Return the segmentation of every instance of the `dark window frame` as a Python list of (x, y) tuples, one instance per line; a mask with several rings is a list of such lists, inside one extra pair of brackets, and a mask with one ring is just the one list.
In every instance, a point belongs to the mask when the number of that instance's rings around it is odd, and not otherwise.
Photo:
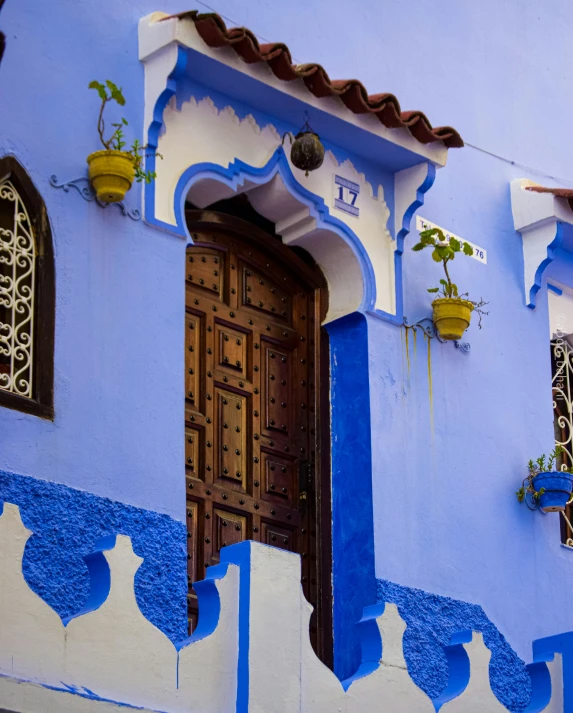
[(53, 392), (55, 312), (55, 296), (54, 261), (52, 235), (44, 201), (25, 170), (14, 156), (0, 157), (0, 180), (8, 179), (14, 184), (27, 208), (34, 233), (36, 249), (34, 323), (33, 346), (33, 398), (25, 397), (0, 388), (0, 407), (9, 408), (50, 420), (54, 419)]

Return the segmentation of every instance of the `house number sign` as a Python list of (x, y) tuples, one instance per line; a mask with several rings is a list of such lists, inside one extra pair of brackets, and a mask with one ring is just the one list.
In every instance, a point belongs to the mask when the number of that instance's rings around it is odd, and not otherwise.
[(474, 250), (472, 257), (483, 264), (487, 264), (487, 251), (484, 249), (460, 237), (441, 227), (426, 220), (419, 216), (416, 216), (416, 228), (418, 232), (434, 228), (438, 228), (443, 231), (445, 236), (448, 241), (452, 237), (462, 242), (467, 242)]
[(356, 217), (359, 217), (359, 209), (358, 202), (360, 190), (360, 186), (356, 183), (335, 174), (334, 179), (334, 204), (336, 208)]

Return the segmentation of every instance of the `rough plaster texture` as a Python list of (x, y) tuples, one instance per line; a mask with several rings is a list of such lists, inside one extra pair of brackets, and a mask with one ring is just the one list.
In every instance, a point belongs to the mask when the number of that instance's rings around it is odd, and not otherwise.
[[(48, 706), (55, 689), (93, 700), (124, 703), (172, 713), (329, 713), (362, 713), (375, 710), (386, 713), (434, 713), (440, 701), (451, 712), (504, 713), (505, 709), (491, 690), (489, 667), (491, 654), (481, 634), (467, 630), (454, 634), (446, 651), (449, 667), (447, 694), (433, 703), (411, 677), (403, 652), (404, 634), (408, 627), (395, 603), (385, 603), (367, 607), (359, 624), (362, 653), (359, 669), (343, 683), (317, 659), (310, 642), (310, 607), (301, 590), (301, 559), (297, 554), (249, 541), (225, 547), (222, 564), (209, 568), (206, 579), (195, 584), (199, 598), (200, 624), (194, 634), (177, 648), (139, 611), (134, 592), (134, 575), (143, 561), (132, 550), (130, 538), (123, 535), (102, 538), (88, 558), (92, 594), (85, 609), (66, 623), (28, 587), (22, 572), (23, 551), (32, 533), (23, 523), (17, 505), (5, 502), (0, 519), (0, 706), (11, 700), (10, 682), (24, 683), (19, 694), (30, 694), (25, 711), (69, 710), (69, 706)], [(565, 697), (570, 676), (559, 677), (560, 667), (551, 672), (545, 662), (554, 657), (542, 655), (536, 661), (534, 713), (559, 713), (560, 689), (565, 684)], [(547, 654), (563, 649), (566, 634), (557, 641), (533, 642), (546, 648)], [(43, 684), (49, 691), (32, 690), (31, 682)], [(276, 617), (276, 602), (281, 601), (281, 617)], [(544, 674), (547, 685), (538, 685)]]
[(437, 698), (446, 687), (448, 680), (448, 664), (443, 647), (449, 644), (452, 634), (463, 629), (470, 629), (482, 633), (484, 642), (491, 652), (490, 671), (491, 688), (500, 701), (514, 713), (522, 712), (529, 702), (531, 691), (530, 679), (524, 663), (517, 655), (480, 606), (406, 587), (384, 580), (378, 580), (378, 600), (396, 603), (407, 627), (404, 637), (404, 654), (410, 674), (419, 687), (433, 699)]
[[(0, 672), (18, 681), (40, 683), (51, 689), (63, 689), (94, 700), (125, 703), (176, 713), (235, 713), (235, 693), (237, 686), (239, 571), (233, 564), (212, 567), (204, 581), (197, 585), (202, 621), (193, 635), (176, 646), (142, 614), (134, 593), (134, 576), (143, 560), (133, 552), (130, 538), (123, 535), (102, 538), (86, 559), (90, 574), (90, 598), (85, 608), (70, 620), (62, 621), (48, 605), (30, 589), (23, 576), (22, 561), (25, 546), (32, 533), (22, 522), (19, 507), (5, 502), (0, 519)], [(26, 704), (24, 710), (36, 713), (33, 707)], [(0, 704), (5, 703), (0, 686)]]
[(145, 616), (173, 641), (181, 641), (187, 634), (186, 607), (186, 530), (183, 524), (167, 516), (140, 509), (56, 484), (0, 471), (0, 502), (7, 501), (19, 505), (24, 524), (34, 532), (26, 547), (23, 565), (24, 576), (30, 587), (63, 618), (76, 614), (87, 602), (89, 591), (89, 575), (83, 557), (92, 551), (96, 542), (105, 535), (122, 534), (131, 536), (135, 553), (145, 559), (135, 576), (135, 590), (137, 602)]

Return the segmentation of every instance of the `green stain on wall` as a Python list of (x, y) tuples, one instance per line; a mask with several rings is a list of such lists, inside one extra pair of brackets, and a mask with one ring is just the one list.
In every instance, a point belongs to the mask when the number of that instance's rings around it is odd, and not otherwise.
[(409, 329), (407, 326), (405, 329), (405, 348), (407, 368), (407, 374), (408, 386), (410, 379), (410, 369), (411, 367), (409, 349)]
[(427, 344), (427, 363), (428, 385), (429, 404), (430, 424), (431, 436), (433, 441), (434, 435), (434, 423), (433, 400), (432, 374), (431, 357), (431, 339), (424, 333), (425, 340)]
[[(406, 368), (404, 368), (404, 357), (402, 360), (402, 374), (404, 385), (403, 392), (403, 396), (407, 397), (412, 387), (411, 376), (412, 366), (414, 369), (414, 374), (416, 377), (417, 357), (417, 329), (412, 328), (413, 336), (411, 340), (409, 336), (410, 327), (404, 327), (404, 333), (401, 337), (403, 349), (403, 356), (405, 356)], [(431, 352), (431, 340), (424, 330), (423, 332), (424, 340), (427, 346), (427, 374), (429, 411), (431, 438), (434, 439), (434, 414), (433, 391)], [(418, 379), (414, 378), (414, 388), (416, 388)], [(410, 354), (410, 342), (412, 345), (412, 357)], [(422, 362), (419, 366), (423, 369)]]

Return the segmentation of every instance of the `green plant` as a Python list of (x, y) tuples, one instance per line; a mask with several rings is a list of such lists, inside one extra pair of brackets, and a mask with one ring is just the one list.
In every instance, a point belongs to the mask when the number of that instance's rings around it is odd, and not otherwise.
[(448, 264), (455, 259), (456, 254), (461, 253), (469, 256), (473, 255), (473, 249), (470, 244), (453, 237), (447, 238), (440, 228), (431, 228), (420, 232), (420, 241), (411, 249), (418, 252), (427, 248), (432, 248), (432, 257), (435, 262), (442, 264), (446, 279), (439, 279), (440, 287), (427, 288), (429, 293), (441, 293), (440, 298), (450, 299), (455, 298), (464, 299), (472, 304), (475, 312), (479, 315), (478, 327), (482, 326), (481, 322), (482, 316), (489, 314), (481, 308), (488, 303), (481, 299), (477, 302), (469, 299), (468, 293), (459, 293), (458, 287), (451, 279), (448, 268)]
[[(124, 148), (127, 144), (124, 133), (124, 127), (128, 125), (127, 119), (122, 118), (120, 122), (111, 124), (114, 130), (107, 140), (105, 136), (105, 123), (103, 115), (106, 106), (110, 101), (114, 101), (121, 106), (125, 106), (125, 99), (121, 89), (108, 79), (103, 84), (95, 80), (89, 83), (88, 87), (96, 90), (101, 100), (101, 105), (98, 117), (97, 129), (100, 140), (106, 150), (124, 151)], [(162, 159), (161, 154), (150, 150), (136, 139), (125, 153), (129, 154), (133, 162), (135, 171), (135, 180), (139, 182), (144, 181), (148, 184), (156, 178), (156, 171), (144, 171), (143, 166), (145, 156), (152, 155)]]
[[(552, 472), (558, 459), (566, 450), (561, 446), (557, 445), (553, 451), (547, 456), (543, 454), (534, 461), (530, 460), (528, 463), (528, 475), (524, 480), (522, 486), (516, 491), (516, 495), (519, 502), (523, 502), (529, 493), (534, 502), (539, 500), (540, 496), (545, 492), (545, 488), (535, 489), (534, 484), (534, 479), (539, 473)], [(559, 472), (563, 472), (573, 474), (573, 468), (563, 465), (559, 468)]]

